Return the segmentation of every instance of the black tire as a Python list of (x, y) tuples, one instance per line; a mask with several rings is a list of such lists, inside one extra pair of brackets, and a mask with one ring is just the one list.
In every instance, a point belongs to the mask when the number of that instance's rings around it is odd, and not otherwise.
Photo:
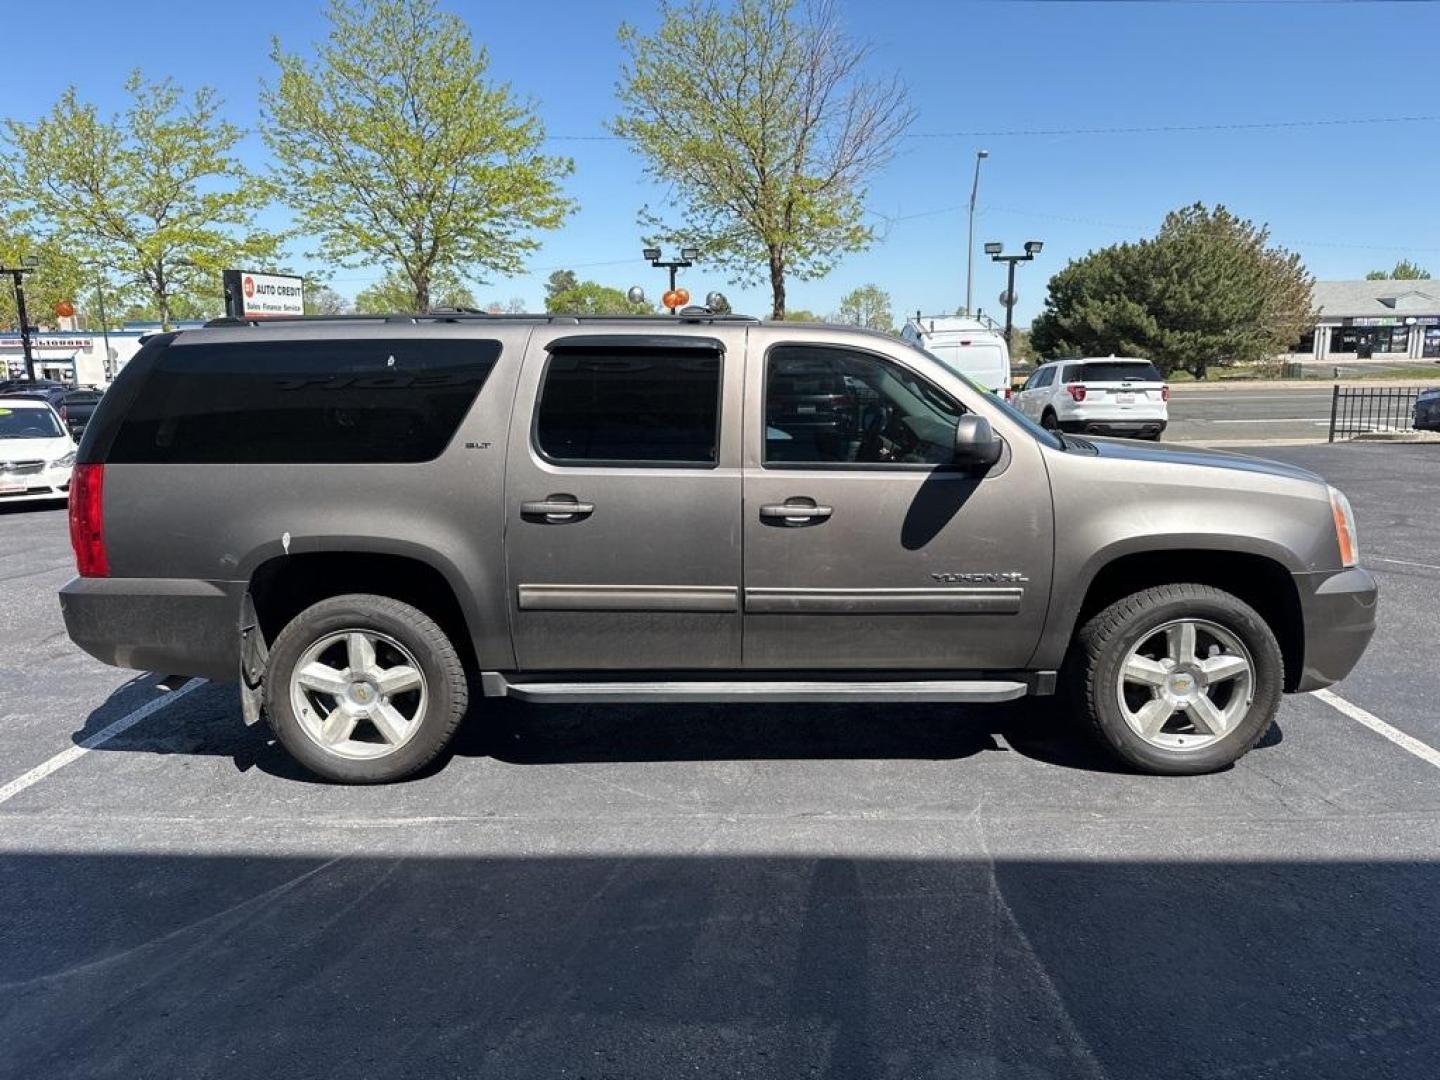
[[(1252, 748), (1269, 730), (1283, 693), (1284, 665), (1281, 649), (1270, 627), (1255, 610), (1233, 595), (1210, 586), (1185, 583), (1153, 587), (1118, 600), (1090, 619), (1077, 634), (1068, 664), (1069, 691), (1096, 736), (1124, 762), (1143, 772), (1162, 775), (1193, 775), (1213, 772), (1232, 764)], [(1253, 690), (1248, 711), (1217, 741), (1199, 750), (1175, 750), (1157, 747), (1133, 730), (1123, 717), (1117, 691), (1121, 664), (1131, 648), (1177, 619), (1201, 619), (1216, 624), (1237, 637), (1249, 653), (1253, 668)]]
[[(431, 618), (413, 606), (391, 598), (365, 594), (349, 594), (326, 599), (302, 611), (277, 636), (270, 650), (264, 689), (265, 715), (277, 739), (300, 764), (326, 780), (350, 784), (391, 783), (409, 776), (426, 766), (448, 745), (468, 706), (468, 685), (463, 665), (453, 643)], [(354, 760), (328, 751), (307, 733), (292, 705), (290, 690), (293, 671), (306, 650), (329, 635), (352, 630), (369, 631), (387, 636), (408, 650), (424, 678), (426, 705), (413, 734), (396, 749), (379, 757)]]
[(1041, 421), (1041, 426), (1045, 429), (1051, 431), (1058, 431), (1060, 427), (1057, 415), (1053, 409), (1046, 408), (1042, 414)]

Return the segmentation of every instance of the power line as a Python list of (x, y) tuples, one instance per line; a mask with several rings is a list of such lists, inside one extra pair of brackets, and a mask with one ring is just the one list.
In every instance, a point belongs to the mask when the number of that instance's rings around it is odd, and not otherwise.
[[(1440, 115), (1404, 116), (1227, 122), (1223, 123), (1120, 126), (1108, 127), (1003, 129), (904, 133), (901, 137), (907, 139), (924, 139), (1080, 136), (1263, 130), (1440, 122)], [(599, 142), (622, 141), (619, 135), (546, 135), (547, 141), (594, 141)]]

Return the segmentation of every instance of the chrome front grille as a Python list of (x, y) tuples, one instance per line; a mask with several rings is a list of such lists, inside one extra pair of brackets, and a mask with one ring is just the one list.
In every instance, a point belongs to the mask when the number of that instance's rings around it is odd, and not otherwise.
[(0, 461), (0, 477), (13, 476), (27, 476), (37, 474), (43, 471), (45, 464), (43, 460), (28, 460), (26, 461)]

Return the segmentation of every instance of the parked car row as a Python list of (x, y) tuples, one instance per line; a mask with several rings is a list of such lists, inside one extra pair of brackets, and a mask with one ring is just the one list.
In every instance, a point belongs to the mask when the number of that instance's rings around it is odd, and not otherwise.
[(7, 398), (25, 398), (43, 400), (53, 407), (71, 434), (78, 440), (103, 394), (103, 390), (92, 386), (76, 386), (48, 379), (26, 380), (13, 379), (0, 381), (0, 396)]

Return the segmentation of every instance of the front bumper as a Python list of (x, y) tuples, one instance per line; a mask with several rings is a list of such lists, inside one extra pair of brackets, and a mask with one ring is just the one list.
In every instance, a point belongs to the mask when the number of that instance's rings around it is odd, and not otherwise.
[(246, 583), (187, 579), (119, 578), (74, 578), (61, 589), (59, 597), (67, 632), (72, 640), (93, 657), (113, 666), (228, 681), (236, 678), (240, 652), (240, 614)]
[[(47, 468), (39, 472), (18, 474), (7, 471), (0, 471), (0, 506), (18, 502), (67, 499), (72, 470), (68, 467), (57, 468)], [(19, 490), (13, 490), (20, 485), (24, 486)]]
[(1300, 598), (1304, 630), (1304, 657), (1296, 692), (1309, 692), (1335, 683), (1349, 674), (1361, 657), (1375, 631), (1378, 589), (1374, 576), (1359, 567), (1340, 571), (1294, 575)]

